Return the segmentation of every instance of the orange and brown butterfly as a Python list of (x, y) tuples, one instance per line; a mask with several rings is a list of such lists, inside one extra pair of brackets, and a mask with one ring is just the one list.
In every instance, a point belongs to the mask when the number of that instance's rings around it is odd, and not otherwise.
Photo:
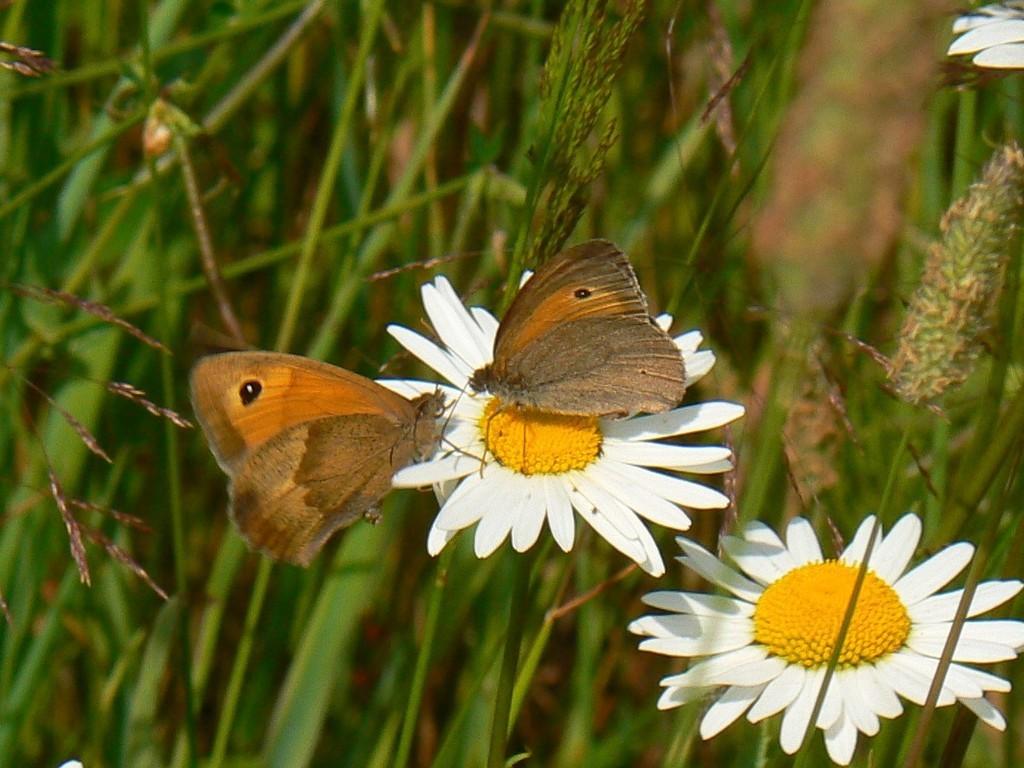
[(364, 517), (374, 517), (396, 471), (432, 455), (440, 439), (444, 397), (439, 391), (408, 399), (371, 380), (332, 365), (299, 356), (268, 352), (230, 352), (201, 358), (193, 368), (190, 379), (192, 404), (215, 458), (230, 478), (230, 513), (246, 543), (276, 559), (306, 566), (334, 532)]
[(498, 327), (491, 363), (475, 371), (469, 382), (473, 391), (487, 391), (511, 405), (532, 407), (555, 413), (623, 417), (641, 412), (654, 413), (674, 408), (682, 399), (686, 388), (682, 354), (673, 341), (650, 317), (646, 300), (627, 256), (609, 240), (591, 240), (564, 250), (542, 265), (522, 287)]

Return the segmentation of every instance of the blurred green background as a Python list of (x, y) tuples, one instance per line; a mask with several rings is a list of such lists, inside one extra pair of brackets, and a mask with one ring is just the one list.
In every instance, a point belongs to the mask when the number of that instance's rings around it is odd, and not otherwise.
[[(901, 403), (886, 389), (886, 368), (854, 339), (889, 356), (942, 213), (978, 174), (995, 146), (1024, 128), (1020, 77), (972, 79), (970, 88), (953, 88), (943, 58), (951, 21), (945, 2), (687, 2), (394, 2), (226, 0), (10, 0), (0, 3), (0, 41), (38, 50), (58, 66), (36, 77), (0, 69), (0, 405), (0, 592), (9, 610), (0, 624), (0, 766), (53, 765), (76, 756), (88, 766), (386, 766), (408, 748), (408, 765), (471, 766), (483, 764), (517, 557), (508, 547), (479, 562), (465, 533), (440, 561), (427, 556), (424, 540), (437, 505), (429, 493), (392, 493), (380, 526), (358, 525), (337, 538), (310, 569), (260, 565), (226, 520), (226, 483), (197, 429), (183, 430), (106, 389), (111, 380), (139, 386), (148, 400), (188, 416), (187, 373), (197, 354), (232, 341), (202, 259), (202, 232), (248, 344), (312, 355), (369, 375), (425, 375), (384, 332), (389, 321), (425, 329), (417, 286), (443, 272), (467, 300), (499, 310), (520, 270), (567, 242), (606, 236), (628, 251), (655, 309), (674, 312), (677, 329), (701, 328), (719, 363), (687, 399), (744, 402), (748, 417), (707, 440), (734, 447), (738, 469), (723, 484), (737, 505), (723, 513), (696, 513), (691, 535), (713, 549), (720, 530), (755, 517), (776, 525), (795, 513), (812, 517), (822, 535), (850, 536), (863, 515), (878, 511), (887, 477), (897, 478), (884, 520), (913, 509), (926, 519), (926, 553), (956, 536), (987, 545), (984, 576), (1020, 576), (1020, 439), (999, 431), (1019, 392), (1019, 252), (1014, 251), (979, 362), (937, 410)], [(625, 628), (647, 590), (701, 586), (674, 563), (661, 581), (634, 570), (576, 609), (551, 618), (548, 612), (615, 576), (628, 562), (581, 526), (570, 556), (542, 543), (530, 557), (534, 575), (509, 750), (540, 766), (790, 765), (777, 746), (777, 718), (756, 726), (742, 721), (708, 744), (696, 734), (701, 705), (657, 712), (657, 681), (680, 666), (639, 652)], [(1011, 722), (1005, 735), (978, 728), (951, 706), (932, 718), (926, 765), (951, 748), (953, 765), (1010, 766), (1022, 763), (1019, 695), (1000, 702)], [(860, 745), (855, 765), (895, 765), (913, 735), (919, 707)], [(75, 303), (22, 295), (12, 285), (44, 287), (100, 303), (166, 345), (166, 355)], [(100, 538), (85, 540), (92, 586), (82, 585), (56, 498), (87, 503), (68, 512)], [(101, 543), (118, 545), (171, 597), (164, 601)], [(62, 410), (93, 434), (112, 461), (93, 454)], [(424, 673), (422, 706), (406, 713), (418, 660)], [(149, 529), (140, 531), (89, 505), (136, 515)], [(802, 754), (803, 765), (824, 764), (818, 734)], [(666, 559), (676, 552), (671, 531), (655, 531)], [(571, 48), (550, 51), (560, 18)], [(1019, 664), (995, 670), (1020, 682)]]

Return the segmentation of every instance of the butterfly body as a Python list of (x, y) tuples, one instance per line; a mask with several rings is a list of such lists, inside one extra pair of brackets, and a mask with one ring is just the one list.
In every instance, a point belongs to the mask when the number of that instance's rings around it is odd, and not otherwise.
[(680, 403), (685, 391), (685, 375), (682, 355), (670, 337), (655, 324), (648, 312), (646, 300), (625, 254), (608, 241), (592, 240), (563, 251), (541, 267), (523, 286), (499, 326), (494, 345), (493, 362), (475, 371), (469, 382), (474, 391), (487, 391), (509, 404), (539, 408), (555, 413), (618, 416), (665, 411)]
[(279, 559), (306, 566), (333, 533), (363, 517), (373, 517), (381, 499), (390, 490), (392, 474), (404, 467), (431, 456), (438, 442), (444, 403), (441, 393), (423, 394), (411, 401), (362, 376), (304, 357), (266, 352), (234, 352), (202, 358), (193, 369), (190, 382), (194, 408), (215, 457), (230, 479), (230, 513), (244, 539), (253, 547)]

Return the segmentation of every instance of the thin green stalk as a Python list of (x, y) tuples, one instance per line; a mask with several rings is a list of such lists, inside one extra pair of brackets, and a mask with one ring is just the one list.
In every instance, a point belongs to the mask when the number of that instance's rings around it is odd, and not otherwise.
[[(280, 18), (293, 14), (306, 4), (306, 0), (292, 0), (271, 7), (266, 11), (250, 16), (239, 14), (210, 32), (201, 33), (170, 42), (151, 52), (151, 59), (154, 64), (190, 51), (215, 43), (226, 41), (243, 34), (260, 28)], [(50, 91), (104, 77), (116, 75), (124, 71), (125, 57), (119, 56), (99, 61), (91, 62), (70, 71), (53, 73), (44, 79), (29, 82), (14, 90), (9, 97), (12, 101), (28, 95)]]
[[(180, 649), (178, 660), (185, 697), (185, 716), (189, 763), (195, 766), (197, 758), (195, 710), (193, 706), (191, 661), (188, 631), (187, 575), (184, 514), (181, 496), (181, 480), (180, 449), (177, 426), (163, 419), (168, 491), (168, 503), (170, 508), (176, 596), (182, 609), (177, 613), (175, 621)], [(151, 189), (152, 199), (152, 238), (155, 256), (160, 272), (159, 286), (160, 300), (159, 322), (163, 339), (167, 346), (173, 348), (171, 340), (174, 335), (174, 315), (170, 303), (172, 298), (169, 291), (172, 280), (170, 262), (164, 250), (163, 226), (161, 217), (162, 197), (160, 185), (153, 185)], [(149, 9), (146, 0), (139, 0), (141, 43), (147, 108), (151, 107), (156, 98), (152, 66), (148, 20)], [(167, 408), (175, 409), (175, 384), (171, 356), (160, 355), (161, 380), (163, 400)], [(146, 156), (151, 172), (155, 171), (155, 158)]]
[[(422, 206), (430, 201), (453, 194), (488, 171), (482, 169), (441, 184), (433, 191), (411, 196), (396, 204), (383, 207), (366, 215), (323, 230), (320, 237), (321, 243), (334, 241), (366, 227), (395, 219)], [(281, 262), (301, 250), (302, 241), (296, 241), (256, 254), (225, 265), (222, 271), (224, 277), (230, 279), (237, 278)], [(44, 339), (37, 334), (25, 339), (7, 361), (7, 367), (0, 367), (0, 387), (4, 384), (11, 370), (25, 367), (38, 350)], [(103, 322), (91, 316), (75, 319), (49, 332), (45, 340), (49, 344), (56, 344)], [(120, 317), (131, 317), (153, 309), (160, 304), (159, 294), (129, 301), (115, 310)], [(205, 277), (200, 276), (171, 284), (169, 291), (175, 297), (190, 294), (205, 288), (207, 284)], [(124, 197), (113, 215), (124, 216), (129, 205), (121, 205), (130, 198)], [(76, 269), (74, 273), (78, 280), (83, 280), (89, 275)], [(73, 292), (66, 284), (63, 290)]]
[(488, 768), (504, 768), (509, 732), (511, 726), (510, 715), (513, 695), (527, 609), (532, 558), (527, 555), (522, 555), (515, 558), (515, 572), (513, 576), (513, 589), (509, 607), (509, 619), (492, 720), (487, 764)]
[[(192, 686), (193, 711), (200, 709), (213, 664), (219, 628), (236, 573), (246, 553), (245, 547), (240, 537), (229, 533), (218, 551), (203, 592), (204, 598), (204, 608), (197, 633), (192, 660)], [(183, 768), (194, 752), (189, 750), (189, 733), (179, 731), (170, 765), (174, 768)]]
[(237, 648), (216, 731), (212, 753), (208, 763), (208, 768), (219, 768), (223, 763), (231, 730), (254, 641), (256, 630), (274, 563), (269, 558), (261, 557), (244, 623), (242, 635)]
[[(241, 105), (262, 85), (264, 81), (284, 60), (298, 40), (323, 9), (326, 0), (311, 0), (305, 9), (279, 38), (256, 63), (208, 112), (201, 123), (202, 130), (211, 135), (217, 133)], [(124, 187), (123, 194), (132, 195), (155, 178), (148, 166), (139, 171), (130, 183)], [(157, 175), (167, 172), (178, 161), (174, 153), (163, 156), (156, 164)]]
[[(430, 115), (407, 161), (402, 175), (394, 186), (386, 201), (386, 205), (398, 205), (409, 198), (412, 187), (421, 172), (430, 148), (448, 115), (476, 57), (483, 35), (488, 28), (489, 14), (485, 13), (479, 21), (454, 71)], [(335, 292), (325, 318), (309, 348), (310, 356), (321, 357), (333, 347), (353, 299), (359, 280), (351, 279)], [(385, 225), (372, 232), (354, 265), (355, 276), (360, 277), (367, 272), (389, 240), (392, 225)]]
[(443, 550), (437, 564), (437, 569), (430, 596), (423, 636), (418, 653), (395, 758), (392, 765), (399, 768), (408, 764), (422, 700), (428, 668), (436, 639), (442, 603), (450, 565), (455, 547), (448, 547)]
[(45, 174), (23, 188), (15, 195), (0, 206), (0, 219), (2, 219), (60, 180), (71, 171), (84, 159), (99, 149), (111, 144), (122, 134), (143, 120), (146, 111), (140, 110), (131, 114), (126, 118), (84, 145), (77, 147), (67, 158)]
[(282, 351), (290, 346), (303, 297), (309, 278), (310, 267), (336, 181), (339, 168), (345, 147), (351, 132), (351, 125), (366, 69), (366, 64), (375, 40), (384, 5), (383, 0), (374, 0), (366, 12), (363, 28), (360, 33), (360, 43), (349, 79), (341, 112), (336, 124), (329, 150), (317, 189), (296, 272), (292, 282), (278, 336), (277, 348)]
[(967, 513), (976, 508), (984, 497), (999, 471), (1003, 468), (1010, 453), (1019, 443), (1024, 432), (1024, 389), (1020, 389), (1001, 419), (985, 451), (974, 465), (974, 471), (965, 480), (962, 491), (952, 494), (948, 500), (947, 514), (952, 511)]

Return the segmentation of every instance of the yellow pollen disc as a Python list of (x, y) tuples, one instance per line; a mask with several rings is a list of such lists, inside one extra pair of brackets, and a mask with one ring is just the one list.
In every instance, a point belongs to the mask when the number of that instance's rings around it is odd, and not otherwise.
[[(769, 586), (758, 601), (754, 615), (755, 639), (775, 655), (808, 668), (828, 665), (860, 567), (831, 560), (825, 562), (808, 564), (793, 570)], [(911, 624), (906, 610), (896, 591), (871, 571), (867, 571), (859, 593), (852, 621), (845, 638), (839, 658), (839, 665), (851, 666), (877, 660), (902, 648), (908, 637)]]
[(602, 443), (597, 417), (556, 414), (536, 409), (503, 404), (498, 398), (492, 397), (478, 423), (488, 451), (504, 466), (525, 475), (544, 474), (558, 474), (586, 467), (599, 456)]

